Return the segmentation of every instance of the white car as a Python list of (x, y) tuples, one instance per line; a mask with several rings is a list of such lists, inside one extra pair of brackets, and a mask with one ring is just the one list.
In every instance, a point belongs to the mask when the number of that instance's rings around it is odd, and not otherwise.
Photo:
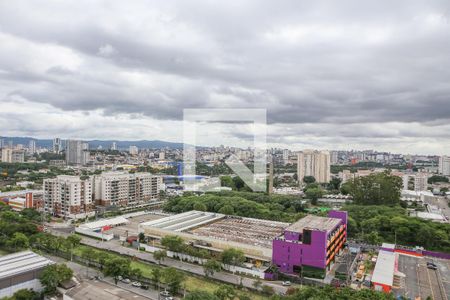
[(131, 280), (127, 278), (123, 279), (122, 282), (126, 284), (130, 284)]
[(289, 281), (283, 281), (282, 284), (284, 286), (291, 286), (291, 282)]
[(160, 295), (164, 297), (169, 297), (170, 295), (170, 293), (169, 292), (165, 290), (165, 291), (160, 292)]
[(134, 281), (133, 283), (132, 281), (132, 286), (137, 287), (141, 287), (142, 284), (140, 282), (136, 281)]

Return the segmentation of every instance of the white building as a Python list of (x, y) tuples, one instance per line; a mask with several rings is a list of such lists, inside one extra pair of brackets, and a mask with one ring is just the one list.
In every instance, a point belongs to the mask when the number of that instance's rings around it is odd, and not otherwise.
[(136, 146), (129, 146), (129, 151), (130, 155), (137, 155), (138, 153), (138, 147)]
[(297, 170), (297, 174), (299, 183), (302, 184), (304, 176), (313, 176), (317, 182), (322, 183), (329, 183), (331, 175), (330, 168), (330, 155), (328, 151), (320, 151), (306, 150), (298, 153)]
[(414, 191), (420, 192), (421, 191), (427, 191), (428, 189), (428, 175), (425, 173), (418, 173), (413, 175), (409, 174), (405, 174), (403, 177), (403, 188), (404, 190), (408, 190), (409, 182), (410, 178), (413, 178), (414, 182)]
[(165, 152), (161, 151), (163, 152), (159, 152), (159, 160), (165, 160)]
[(89, 150), (88, 152), (89, 147), (88, 144), (82, 141), (78, 140), (67, 140), (66, 145), (66, 163), (69, 165), (85, 165), (89, 160)]
[(36, 153), (36, 144), (35, 140), (30, 140), (29, 142), (28, 151), (31, 155), (32, 154)]
[(111, 149), (112, 150), (114, 151), (117, 150), (117, 143), (116, 142), (112, 142)]
[(450, 156), (441, 156), (439, 159), (439, 174), (445, 175), (446, 176), (450, 176)]
[(162, 183), (162, 177), (153, 175), (149, 173), (136, 173), (132, 174), (125, 172), (107, 172), (95, 177), (95, 199), (98, 204), (105, 206), (129, 206), (141, 204), (159, 199), (159, 194), (160, 186)]
[(40, 282), (39, 277), (43, 269), (49, 265), (54, 264), (54, 262), (31, 251), (24, 251), (2, 256), (0, 258), (0, 298), (6, 297), (10, 297), (17, 291), (23, 289), (31, 289), (37, 292), (43, 291), (43, 287)]
[(63, 217), (69, 219), (76, 219), (94, 215), (93, 192), (93, 181), (91, 178), (83, 179), (77, 176), (60, 175), (52, 179), (45, 179), (43, 184), (44, 192), (44, 211), (55, 216)]
[(1, 162), (10, 163), (20, 163), (24, 162), (24, 151), (19, 149), (14, 149), (10, 147), (5, 148), (1, 149)]

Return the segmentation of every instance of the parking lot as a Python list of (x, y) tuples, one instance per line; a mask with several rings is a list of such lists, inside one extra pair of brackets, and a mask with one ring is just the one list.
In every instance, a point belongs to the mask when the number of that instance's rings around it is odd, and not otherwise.
[[(397, 291), (397, 294), (412, 299), (420, 296), (422, 300), (430, 297), (435, 300), (446, 300), (450, 298), (450, 261), (441, 259), (418, 257), (403, 255), (399, 255), (398, 270), (399, 271), (405, 274), (404, 284), (401, 289)], [(427, 262), (432, 262), (437, 266), (437, 270), (427, 268)]]

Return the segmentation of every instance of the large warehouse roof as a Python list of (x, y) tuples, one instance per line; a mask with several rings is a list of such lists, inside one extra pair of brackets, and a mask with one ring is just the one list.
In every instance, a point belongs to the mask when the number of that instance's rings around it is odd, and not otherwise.
[(54, 262), (33, 252), (29, 251), (21, 252), (3, 256), (0, 257), (0, 279), (6, 278), (27, 272), (35, 270), (40, 269), (46, 266), (54, 263)]
[(225, 215), (216, 213), (205, 212), (199, 211), (190, 211), (183, 213), (144, 223), (140, 224), (142, 226), (148, 226), (168, 230), (174, 231), (178, 232), (183, 231), (221, 219), (225, 217)]
[(375, 268), (372, 277), (371, 281), (375, 283), (391, 286), (393, 285), (394, 274), (395, 270), (395, 259), (397, 254), (394, 252), (380, 250), (378, 256)]
[(107, 219), (97, 221), (88, 223), (81, 224), (79, 227), (84, 229), (88, 229), (93, 230), (101, 228), (105, 226), (118, 226), (116, 225), (126, 224), (130, 222), (125, 218), (122, 216), (118, 216), (118, 217)]

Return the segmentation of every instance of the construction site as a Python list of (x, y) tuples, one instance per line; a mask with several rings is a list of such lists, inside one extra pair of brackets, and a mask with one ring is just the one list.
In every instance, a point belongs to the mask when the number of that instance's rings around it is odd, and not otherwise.
[(222, 214), (198, 211), (191, 211), (140, 224), (140, 231), (145, 233), (145, 235), (153, 238), (160, 239), (167, 235), (178, 235), (194, 246), (212, 251), (220, 252), (231, 247), (242, 250), (247, 257), (251, 259), (255, 259), (267, 262), (271, 262), (272, 252), (272, 240), (276, 237), (282, 234), (289, 224), (287, 223), (224, 215)]

